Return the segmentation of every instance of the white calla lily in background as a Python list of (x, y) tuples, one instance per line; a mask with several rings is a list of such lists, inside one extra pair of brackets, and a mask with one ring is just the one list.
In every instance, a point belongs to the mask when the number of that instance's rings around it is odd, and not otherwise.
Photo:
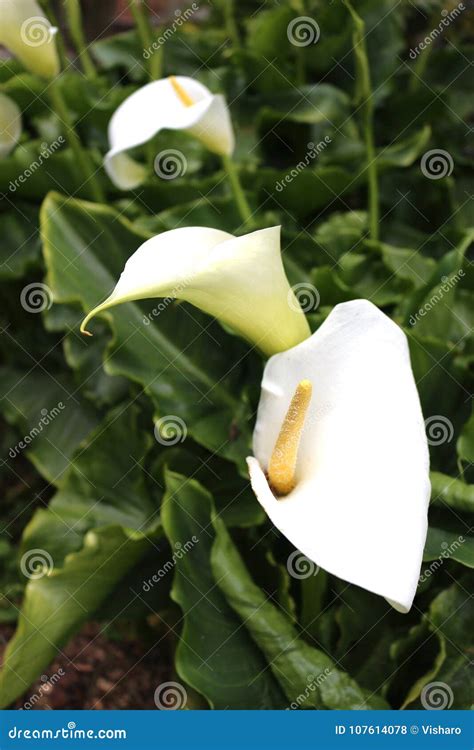
[(28, 70), (45, 78), (52, 78), (60, 73), (60, 63), (54, 38), (57, 29), (51, 25), (36, 0), (0, 0), (0, 44), (4, 45)]
[(135, 92), (118, 107), (109, 124), (109, 139), (110, 149), (105, 158), (105, 167), (112, 181), (121, 189), (133, 189), (144, 181), (146, 174), (146, 169), (131, 158), (126, 152), (147, 142), (163, 129), (182, 130), (189, 133), (198, 139), (211, 151), (222, 156), (230, 156), (234, 149), (234, 135), (229, 112), (224, 97), (220, 95), (213, 95), (206, 86), (189, 77), (181, 76), (172, 77), (151, 82)]
[(158, 297), (173, 297), (187, 301), (226, 324), (268, 355), (288, 349), (308, 337), (310, 332), (306, 319), (289, 285), (282, 263), (280, 245), (280, 226), (257, 231), (238, 237), (219, 230), (203, 227), (188, 227), (168, 231), (146, 241), (129, 259), (115, 288), (109, 297), (88, 314), (81, 327), (84, 333), (89, 321), (93, 316), (123, 302)]
[(4, 158), (13, 150), (20, 138), (22, 130), (22, 121), (21, 112), (17, 104), (9, 97), (0, 92), (0, 158)]
[[(430, 494), (428, 449), (421, 409), (411, 367), (406, 337), (398, 326), (368, 301), (358, 300), (337, 305), (316, 333), (295, 347), (272, 357), (265, 368), (254, 438), (254, 457), (248, 459), (252, 486), (259, 501), (274, 524), (303, 554), (332, 574), (384, 597), (400, 612), (408, 612), (415, 595), (427, 530), (427, 511)], [(293, 488), (284, 497), (276, 497), (266, 474), (294, 392), (302, 381), (311, 381), (312, 391), (299, 438)]]

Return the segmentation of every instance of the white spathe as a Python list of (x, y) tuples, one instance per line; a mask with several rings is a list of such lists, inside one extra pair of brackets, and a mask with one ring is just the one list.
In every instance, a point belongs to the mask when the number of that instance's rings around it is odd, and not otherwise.
[(0, 158), (6, 157), (14, 148), (20, 138), (22, 130), (22, 121), (21, 112), (17, 104), (11, 98), (0, 92)]
[[(259, 501), (274, 524), (304, 555), (332, 574), (386, 598), (401, 613), (410, 609), (416, 591), (427, 530), (427, 510), (430, 496), (429, 455), (422, 412), (411, 367), (406, 337), (398, 326), (368, 301), (356, 300), (337, 305), (316, 333), (295, 347), (272, 357), (265, 368), (254, 436), (254, 456), (248, 462), (252, 486)], [(297, 485), (290, 494), (280, 499), (275, 498), (268, 484), (265, 472), (285, 415), (297, 385), (304, 378), (313, 383), (313, 393), (301, 437), (296, 468)]]
[(226, 324), (256, 346), (268, 356), (291, 347), (308, 337), (310, 333), (306, 319), (289, 285), (282, 263), (280, 245), (280, 226), (253, 232), (240, 237), (215, 229), (203, 227), (186, 227), (168, 231), (146, 241), (129, 259), (112, 294), (88, 314), (81, 327), (83, 333), (89, 320), (98, 313), (123, 302), (158, 297), (172, 297), (187, 301)]
[(228, 108), (223, 95), (213, 95), (206, 86), (189, 77), (176, 76), (175, 80), (185, 93), (194, 103), (187, 107), (178, 95), (169, 78), (154, 81), (137, 90), (118, 107), (109, 124), (109, 140), (110, 148), (105, 158), (105, 168), (112, 181), (121, 189), (133, 189), (143, 182), (147, 170), (130, 158), (126, 152), (147, 142), (163, 129), (182, 130), (188, 132), (199, 140), (211, 151), (221, 155), (231, 155), (234, 149), (234, 134)]
[(52, 26), (36, 0), (0, 0), (0, 43), (19, 59), (26, 68), (42, 77), (51, 79), (60, 73), (60, 64), (55, 39), (56, 28)]

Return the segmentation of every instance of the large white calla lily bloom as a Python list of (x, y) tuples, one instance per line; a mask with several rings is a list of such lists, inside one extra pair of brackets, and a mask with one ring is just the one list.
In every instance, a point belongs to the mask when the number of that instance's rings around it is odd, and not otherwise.
[(289, 285), (282, 263), (280, 247), (280, 226), (257, 231), (238, 237), (219, 230), (203, 227), (188, 227), (168, 231), (146, 241), (129, 259), (115, 288), (109, 297), (88, 314), (81, 327), (82, 332), (86, 332), (86, 325), (93, 316), (123, 302), (158, 297), (172, 297), (188, 301), (226, 324), (268, 355), (290, 348), (309, 336), (310, 331), (304, 315)]
[(223, 95), (213, 95), (206, 86), (191, 78), (182, 76), (172, 77), (151, 82), (135, 92), (122, 103), (113, 115), (109, 125), (109, 137), (110, 149), (105, 158), (105, 168), (113, 182), (121, 189), (134, 189), (146, 178), (146, 169), (131, 158), (126, 152), (149, 141), (162, 129), (183, 130), (197, 138), (211, 151), (223, 156), (231, 155), (234, 148), (234, 134), (228, 109)]
[(22, 129), (22, 123), (21, 112), (17, 104), (9, 97), (0, 92), (0, 158), (4, 158), (11, 152), (17, 143), (21, 135)]
[(51, 25), (36, 0), (0, 0), (0, 43), (21, 61), (24, 66), (32, 72), (46, 78), (52, 78), (60, 73), (60, 64), (54, 37), (57, 29)]
[[(337, 305), (316, 333), (295, 347), (272, 357), (265, 368), (254, 438), (254, 457), (248, 459), (252, 486), (259, 501), (274, 524), (303, 554), (332, 574), (384, 597), (400, 612), (409, 611), (416, 591), (427, 528), (427, 509), (430, 495), (429, 457), (422, 414), (411, 367), (406, 337), (399, 327), (368, 301), (358, 300)], [(293, 480), (279, 498), (269, 483), (268, 469), (278, 481), (285, 452), (296, 456)], [(282, 424), (290, 428), (290, 439), (282, 450)]]

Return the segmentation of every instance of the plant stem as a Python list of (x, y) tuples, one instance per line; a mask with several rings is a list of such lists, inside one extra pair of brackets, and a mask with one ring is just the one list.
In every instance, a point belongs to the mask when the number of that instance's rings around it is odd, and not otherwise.
[(162, 44), (154, 51), (153, 42), (154, 32), (149, 15), (143, 4), (142, 0), (129, 0), (129, 6), (134, 19), (139, 38), (144, 50), (149, 52), (148, 63), (148, 70), (151, 80), (155, 80), (162, 77), (163, 60), (163, 49)]
[(365, 24), (361, 17), (357, 14), (348, 0), (343, 0), (351, 15), (354, 27), (353, 42), (357, 73), (356, 92), (356, 103), (361, 104), (363, 108), (363, 120), (366, 148), (369, 201), (369, 233), (371, 239), (377, 241), (379, 236), (379, 195), (374, 130), (374, 110), (369, 61), (365, 41)]
[(251, 209), (249, 205), (243, 189), (233, 160), (228, 156), (223, 156), (222, 159), (223, 165), (230, 183), (237, 208), (244, 224), (248, 228), (253, 227), (254, 223)]
[(89, 155), (82, 145), (71, 120), (67, 106), (63, 98), (59, 85), (60, 79), (57, 79), (50, 85), (49, 90), (52, 107), (65, 131), (68, 143), (72, 151), (82, 173), (84, 183), (89, 185), (94, 199), (99, 202), (105, 202), (105, 197), (103, 191), (95, 175), (95, 169)]
[[(295, 60), (296, 84), (299, 86), (303, 86), (306, 81), (306, 74), (304, 54), (305, 54), (305, 47), (296, 46), (295, 49)], [(293, 4), (296, 11), (302, 17), (306, 16), (306, 10), (304, 0), (294, 0)]]
[(79, 0), (64, 0), (64, 5), (66, 16), (66, 22), (80, 60), (81, 66), (86, 76), (89, 80), (93, 80), (97, 75), (96, 69), (88, 50), (88, 46), (84, 35), (81, 10)]
[[(69, 63), (63, 38), (61, 33), (58, 33), (55, 38), (58, 54), (60, 59), (61, 69), (64, 70), (67, 68)], [(52, 4), (51, 0), (41, 0), (41, 6), (46, 15), (53, 27), (59, 29), (59, 24), (58, 19)]]
[(218, 4), (223, 16), (226, 30), (234, 48), (235, 49), (240, 49), (241, 45), (239, 32), (235, 18), (235, 13), (234, 0), (219, 0)]

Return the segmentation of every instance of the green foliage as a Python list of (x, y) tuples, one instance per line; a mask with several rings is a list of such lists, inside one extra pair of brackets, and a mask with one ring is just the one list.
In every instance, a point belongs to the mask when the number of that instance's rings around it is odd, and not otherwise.
[[(320, 571), (316, 577), (294, 580), (286, 569), (290, 546), (271, 526), (249, 487), (246, 470), (264, 362), (242, 341), (191, 306), (170, 300), (128, 303), (106, 312), (92, 323), (93, 340), (81, 337), (78, 330), (81, 317), (110, 293), (129, 256), (151, 235), (183, 226), (209, 226), (240, 235), (244, 229), (219, 159), (185, 133), (165, 131), (133, 154), (148, 168), (145, 184), (127, 194), (114, 187), (102, 168), (109, 119), (122, 100), (148, 80), (141, 42), (134, 30), (96, 41), (91, 47), (98, 75), (86, 77), (69, 67), (56, 84), (106, 201), (97, 203), (58, 118), (52, 113), (47, 83), (7, 58), (0, 63), (0, 87), (22, 110), (23, 132), (18, 146), (0, 162), (0, 245), (2, 425), (0, 536), (0, 623), (16, 624), (0, 673), (0, 707), (19, 700), (88, 619), (125, 627), (159, 621), (160, 669), (181, 680), (199, 705), (214, 708), (419, 708), (426, 683), (444, 681), (453, 693), (453, 708), (468, 708), (472, 692), (467, 671), (472, 650), (472, 607), (468, 595), (474, 563), (474, 421), (469, 405), (474, 383), (473, 292), (474, 189), (469, 64), (473, 48), (472, 30), (456, 21), (430, 49), (413, 60), (409, 53), (431, 29), (413, 5), (361, 0), (352, 16), (345, 4), (308, 0), (303, 13), (318, 22), (319, 41), (299, 46), (290, 43), (288, 29), (302, 14), (300, 3), (242, 1), (230, 20), (224, 3), (210, 3), (208, 22), (191, 17), (162, 44), (164, 74), (191, 75), (228, 99), (235, 128), (237, 169), (257, 228), (282, 224), (283, 260), (291, 283), (310, 282), (319, 290), (320, 307), (307, 317), (314, 330), (337, 303), (364, 296), (379, 306), (406, 330), (425, 419), (444, 424), (446, 439), (430, 439), (432, 492), (428, 534), (417, 597), (409, 615), (399, 615), (383, 600)], [(161, 149), (177, 149), (186, 155), (187, 171), (172, 181), (160, 179), (153, 171), (153, 158)], [(422, 172), (421, 159), (431, 149), (447, 151), (453, 162), (452, 173), (436, 180)], [(171, 415), (185, 423), (183, 438), (167, 445), (154, 434), (157, 420)], [(26, 308), (21, 296), (30, 284), (45, 285), (46, 301), (39, 311)], [(27, 560), (39, 551), (47, 567), (28, 576)], [(374, 172), (380, 219), (374, 238)], [(373, 122), (375, 170), (368, 170)]]

